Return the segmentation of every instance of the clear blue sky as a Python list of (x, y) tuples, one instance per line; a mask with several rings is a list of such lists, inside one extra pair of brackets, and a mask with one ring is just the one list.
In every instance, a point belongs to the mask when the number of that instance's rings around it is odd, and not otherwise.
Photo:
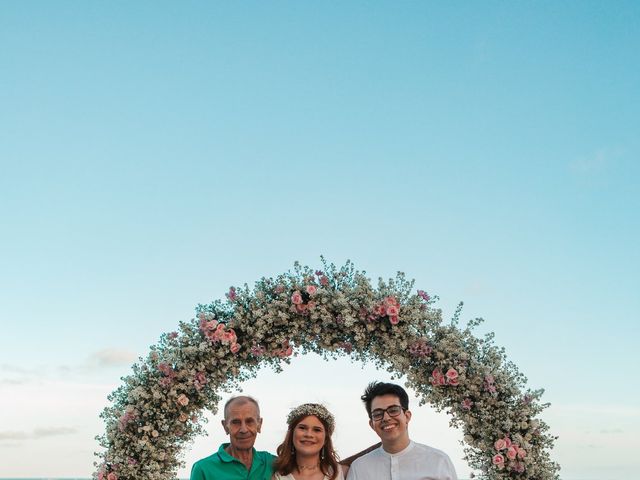
[[(441, 297), (439, 305), (449, 317), (460, 299), (466, 302), (464, 318), (481, 316), (534, 387), (546, 387), (550, 422), (556, 421), (563, 478), (622, 479), (640, 466), (630, 446), (640, 425), (637, 340), (639, 331), (640, 209), (640, 94), (640, 5), (636, 2), (241, 2), (4, 2), (0, 3), (0, 311), (3, 344), (0, 356), (0, 476), (89, 475), (98, 412), (128, 366), (164, 333), (192, 315), (194, 305), (222, 297), (227, 288), (289, 269), (295, 259), (315, 266), (321, 253), (338, 264), (349, 258), (376, 278), (403, 270), (424, 289)], [(81, 392), (94, 388), (72, 418), (34, 417), (24, 408), (43, 409), (47, 391)], [(10, 459), (82, 444), (75, 456), (57, 466), (11, 465)], [(210, 442), (217, 443), (221, 433), (213, 430)]]

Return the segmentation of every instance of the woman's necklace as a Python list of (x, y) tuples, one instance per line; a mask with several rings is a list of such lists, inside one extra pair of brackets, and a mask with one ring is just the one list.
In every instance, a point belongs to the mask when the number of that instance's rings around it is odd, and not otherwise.
[(297, 464), (297, 467), (300, 472), (307, 470), (309, 471), (314, 470), (318, 468), (320, 464), (318, 463), (311, 465), (303, 465)]

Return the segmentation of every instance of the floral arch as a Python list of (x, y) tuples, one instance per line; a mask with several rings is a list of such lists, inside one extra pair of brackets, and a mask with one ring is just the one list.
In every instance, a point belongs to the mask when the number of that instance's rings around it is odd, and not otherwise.
[(294, 352), (317, 352), (326, 359), (344, 356), (407, 375), (407, 384), (417, 392), (421, 401), (451, 415), (450, 425), (463, 429), (465, 458), (480, 478), (493, 479), (549, 480), (558, 478), (559, 467), (549, 457), (555, 438), (548, 434), (548, 425), (536, 418), (547, 405), (539, 403), (543, 390), (526, 390), (526, 378), (506, 358), (504, 350), (493, 345), (493, 334), (478, 339), (472, 332), (481, 319), (472, 320), (463, 328), (459, 327), (460, 307), (449, 324), (443, 322), (440, 310), (433, 307), (434, 299), (422, 290), (413, 291), (413, 284), (401, 273), (387, 282), (379, 280), (377, 287), (349, 261), (339, 269), (323, 261), (323, 270), (315, 270), (296, 264), (294, 270), (273, 278), (262, 278), (253, 287), (230, 288), (226, 300), (198, 306), (196, 318), (180, 324), (178, 331), (164, 334), (148, 355), (133, 366), (133, 371), (109, 397), (111, 404), (101, 415), (106, 424), (105, 433), (97, 438), (102, 448), (94, 477), (100, 480), (172, 480), (181, 464), (181, 449), (202, 431), (204, 409), (216, 411), (221, 391), (230, 391), (268, 365), (280, 371), (282, 362), (288, 362)]

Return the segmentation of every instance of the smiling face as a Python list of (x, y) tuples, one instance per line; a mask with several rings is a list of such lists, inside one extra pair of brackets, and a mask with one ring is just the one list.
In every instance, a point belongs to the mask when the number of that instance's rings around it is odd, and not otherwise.
[(262, 420), (259, 415), (259, 411), (257, 405), (253, 402), (242, 399), (236, 399), (227, 406), (225, 413), (225, 418), (222, 422), (225, 431), (230, 437), (231, 448), (237, 451), (248, 450), (252, 449), (257, 436), (261, 429)]
[(319, 457), (320, 452), (325, 443), (326, 433), (323, 423), (313, 414), (302, 419), (293, 429), (293, 443), (298, 457), (310, 457), (315, 456)]
[[(402, 410), (397, 416), (391, 417), (386, 411), (381, 419), (376, 421), (370, 419), (369, 424), (379, 437), (380, 437), (384, 450), (390, 453), (396, 453), (404, 449), (409, 443), (408, 424), (411, 418), (411, 412), (408, 410)], [(385, 394), (373, 398), (371, 404), (371, 411), (384, 410), (392, 406), (401, 406), (398, 396), (391, 394)]]

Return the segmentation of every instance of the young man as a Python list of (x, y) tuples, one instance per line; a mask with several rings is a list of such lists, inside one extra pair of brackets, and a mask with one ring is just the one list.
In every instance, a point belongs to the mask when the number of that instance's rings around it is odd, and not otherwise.
[(406, 392), (401, 386), (389, 383), (375, 382), (369, 384), (361, 398), (365, 404), (371, 427), (381, 439), (381, 447), (353, 461), (349, 470), (347, 480), (457, 480), (455, 470), (449, 458), (444, 452), (411, 440), (408, 431), (408, 425), (412, 416), (409, 407), (409, 400)]
[(250, 396), (237, 396), (228, 400), (224, 407), (224, 419), (221, 423), (225, 431), (229, 436), (230, 442), (222, 444), (216, 453), (198, 461), (193, 465), (190, 480), (270, 480), (272, 475), (273, 455), (267, 452), (257, 451), (253, 448), (257, 435), (261, 431), (262, 419), (257, 401)]

